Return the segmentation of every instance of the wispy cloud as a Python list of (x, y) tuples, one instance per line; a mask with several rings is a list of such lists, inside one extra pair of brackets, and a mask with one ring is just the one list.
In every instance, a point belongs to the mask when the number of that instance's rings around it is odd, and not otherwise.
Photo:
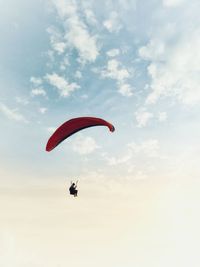
[[(171, 23), (165, 23), (165, 27), (161, 27), (159, 23), (155, 26), (155, 31), (151, 34), (152, 36), (146, 45), (141, 47), (139, 50), (139, 54), (141, 58), (149, 62), (147, 69), (148, 74), (150, 78), (150, 88), (151, 90), (147, 97), (146, 102), (148, 104), (154, 104), (161, 98), (170, 97), (177, 100), (181, 103), (187, 105), (192, 105), (200, 103), (200, 93), (199, 88), (200, 78), (199, 74), (200, 68), (200, 56), (199, 54), (200, 38), (199, 19), (197, 13), (195, 0), (193, 5), (187, 5), (186, 1), (172, 0), (163, 1), (164, 6), (175, 7), (182, 3), (182, 9), (177, 14), (177, 18), (179, 18), (181, 22), (177, 23), (174, 17)], [(193, 14), (193, 20), (189, 19), (189, 14)], [(187, 24), (187, 20), (191, 21), (190, 25)]]
[(145, 127), (150, 120), (151, 119), (153, 118), (153, 115), (150, 111), (149, 113), (145, 108), (140, 108), (139, 110), (135, 112), (135, 118), (137, 122), (137, 126), (140, 127), (138, 128)]
[(132, 151), (135, 154), (141, 153), (145, 156), (152, 158), (160, 156), (159, 155), (159, 143), (157, 139), (148, 139), (150, 140), (145, 140), (138, 144), (134, 142), (128, 144), (128, 146)]
[(39, 87), (39, 88), (32, 89), (31, 92), (31, 96), (34, 96), (32, 97), (37, 96), (46, 96), (46, 91), (42, 88)]
[(165, 59), (165, 45), (163, 41), (158, 39), (151, 39), (148, 44), (140, 48), (139, 49), (139, 53), (140, 57), (146, 60), (150, 60), (148, 61), (155, 60), (161, 61)]
[(114, 166), (117, 165), (121, 164), (125, 164), (131, 160), (132, 158), (132, 151), (129, 149), (125, 154), (117, 158), (118, 157), (105, 157), (105, 158), (108, 163), (108, 165)]
[(34, 77), (33, 75), (30, 79), (31, 85), (31, 87), (33, 87), (31, 91), (31, 95), (32, 97), (39, 96), (46, 96), (46, 91), (42, 88), (43, 80), (43, 79), (39, 77)]
[(102, 77), (105, 77), (117, 80), (118, 82), (122, 82), (126, 79), (130, 77), (130, 74), (128, 70), (124, 67), (122, 65), (119, 61), (115, 59), (110, 59), (112, 60), (109, 60), (106, 67), (101, 73)]
[(80, 86), (76, 83), (74, 82), (70, 83), (64, 78), (55, 73), (51, 74), (47, 74), (45, 77), (49, 84), (53, 86), (57, 89), (60, 96), (63, 97), (67, 97), (75, 90), (80, 88)]
[(115, 48), (116, 49), (112, 49), (108, 51), (107, 52), (106, 54), (110, 57), (114, 57), (120, 54), (120, 50)]
[(121, 95), (129, 97), (133, 95), (133, 88), (129, 85), (131, 84), (123, 83), (121, 84), (119, 84), (119, 88), (118, 90)]
[(131, 87), (127, 82), (127, 79), (131, 77), (129, 70), (122, 65), (121, 62), (115, 59), (111, 59), (107, 62), (107, 66), (101, 71), (101, 76), (104, 78), (109, 78), (115, 80), (116, 80), (118, 86), (118, 90), (120, 94), (124, 95), (129, 97), (133, 95)]
[(0, 110), (8, 119), (20, 122), (28, 123), (28, 121), (23, 114), (22, 114), (16, 109), (12, 109), (5, 105), (6, 104), (0, 103)]
[(66, 48), (66, 44), (63, 40), (63, 37), (61, 32), (56, 28), (51, 26), (47, 28), (47, 32), (49, 33), (51, 46), (53, 50), (57, 52), (59, 55), (63, 54)]
[(166, 7), (176, 7), (182, 4), (185, 0), (163, 0), (163, 5)]
[(92, 6), (92, 2), (90, 1), (81, 1), (82, 9), (82, 11), (88, 24), (92, 26), (96, 25), (98, 22), (96, 17), (93, 11)]
[(30, 82), (33, 83), (34, 86), (40, 86), (42, 83), (42, 79), (40, 77), (36, 77), (32, 76), (30, 79)]
[(75, 152), (76, 152), (81, 155), (85, 155), (90, 154), (95, 151), (99, 147), (96, 142), (93, 138), (88, 136), (89, 137), (84, 137), (80, 135), (73, 141), (72, 148)]
[(112, 33), (113, 32), (119, 32), (122, 27), (122, 24), (121, 23), (117, 12), (113, 11), (113, 13), (112, 11), (108, 19), (103, 22), (104, 27), (110, 32)]
[(38, 109), (41, 114), (45, 114), (47, 112), (47, 108), (43, 107), (41, 107)]
[[(76, 49), (79, 54), (80, 59), (83, 63), (95, 61), (99, 54), (99, 50), (97, 46), (97, 39), (95, 35), (91, 35), (87, 26), (81, 18), (78, 11), (78, 5), (76, 1), (68, 0), (52, 0), (55, 6), (61, 20), (63, 22), (63, 26), (65, 31), (64, 36), (64, 41), (68, 47)], [(89, 19), (93, 18), (91, 12), (86, 14)]]
[(113, 166), (118, 166), (119, 168), (119, 165), (126, 167), (128, 173), (129, 172), (133, 172), (138, 171), (138, 167), (133, 163), (135, 163), (137, 157), (137, 160), (140, 159), (148, 158), (149, 160), (157, 158), (163, 158), (160, 154), (160, 145), (158, 140), (156, 139), (148, 139), (140, 142), (132, 142), (127, 144), (125, 152), (119, 156), (109, 156), (105, 153), (106, 154), (102, 154), (103, 158), (106, 160), (107, 164)]

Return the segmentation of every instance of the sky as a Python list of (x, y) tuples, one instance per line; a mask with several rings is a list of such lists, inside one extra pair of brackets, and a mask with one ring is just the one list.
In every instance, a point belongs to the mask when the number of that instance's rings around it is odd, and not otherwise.
[[(200, 266), (198, 251), (200, 237), (199, 222), (200, 189), (199, 144), (200, 128), (199, 124), (200, 112), (200, 53), (200, 4), (198, 0), (114, 0), (37, 0), (33, 1), (17, 0), (0, 1), (0, 121), (1, 125), (0, 142), (0, 267), (38, 267), (42, 266), (55, 267), (73, 266), (121, 267)], [(69, 119), (81, 116), (91, 116), (103, 118), (115, 126), (115, 132), (111, 134), (106, 127), (94, 127), (80, 132), (66, 140), (49, 153), (45, 151), (47, 140), (58, 126)], [(68, 187), (71, 180), (79, 180), (79, 195), (76, 199), (68, 195)]]

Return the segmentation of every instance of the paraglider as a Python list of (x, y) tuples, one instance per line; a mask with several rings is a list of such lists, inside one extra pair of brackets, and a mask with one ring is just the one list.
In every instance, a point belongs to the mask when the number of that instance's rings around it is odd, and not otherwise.
[(113, 125), (106, 121), (100, 118), (90, 117), (79, 117), (67, 121), (64, 123), (59, 127), (57, 129), (52, 135), (49, 139), (46, 146), (46, 151), (50, 152), (52, 150), (57, 146), (63, 141), (67, 138), (79, 131), (90, 127), (99, 126), (107, 126), (111, 132), (114, 132), (115, 129)]
[[(46, 145), (46, 151), (50, 152), (52, 150), (57, 146), (63, 141), (68, 138), (72, 135), (82, 130), (90, 127), (99, 126), (104, 126), (108, 127), (111, 132), (114, 132), (115, 130), (114, 126), (110, 123), (100, 118), (90, 117), (77, 117), (79, 118), (74, 118), (69, 120), (64, 123), (59, 127), (56, 130), (51, 136), (48, 141)], [(75, 197), (77, 197), (78, 192), (77, 187), (77, 181), (76, 184), (71, 182), (71, 186), (69, 188), (69, 193)]]

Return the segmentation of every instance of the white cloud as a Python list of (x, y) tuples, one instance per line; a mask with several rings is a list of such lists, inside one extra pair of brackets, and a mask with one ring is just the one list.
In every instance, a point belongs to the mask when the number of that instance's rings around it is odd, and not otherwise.
[(138, 143), (132, 142), (128, 144), (127, 145), (126, 152), (120, 156), (117, 157), (113, 156), (109, 156), (105, 153), (106, 154), (102, 154), (103, 157), (110, 166), (117, 166), (121, 165), (126, 167), (127, 172), (130, 173), (137, 171), (137, 166), (136, 161), (138, 160), (144, 162), (145, 157), (146, 158), (151, 159), (158, 158), (162, 158), (159, 154), (160, 147), (159, 143), (157, 139), (148, 139)]
[(120, 54), (120, 50), (118, 49), (112, 49), (108, 51), (107, 52), (106, 54), (110, 57), (114, 57)]
[(87, 23), (88, 23), (92, 26), (97, 24), (97, 20), (91, 6), (90, 7), (89, 2), (82, 1), (81, 3), (83, 6), (83, 12), (85, 16)]
[(76, 14), (77, 10), (77, 6), (75, 1), (69, 0), (54, 0), (51, 2), (53, 2), (56, 8), (59, 15), (62, 19), (65, 19)]
[(196, 34), (187, 40), (180, 40), (178, 44), (171, 48), (171, 54), (166, 56), (166, 60), (163, 64), (156, 60), (150, 64), (148, 68), (148, 72), (151, 78), (151, 87), (152, 91), (149, 95), (147, 99), (147, 103), (154, 103), (162, 96), (175, 96), (180, 101), (185, 104), (191, 105), (200, 102), (200, 92), (199, 88), (200, 78), (199, 74), (200, 68), (200, 57), (199, 53), (200, 41), (200, 34)]
[(33, 97), (36, 96), (46, 96), (46, 91), (42, 88), (36, 88), (31, 90), (31, 94)]
[(70, 83), (64, 78), (55, 73), (51, 74), (48, 74), (44, 77), (47, 79), (48, 83), (55, 87), (58, 91), (60, 95), (60, 96), (64, 97), (68, 97), (73, 91), (80, 88), (80, 86), (76, 83)]
[(165, 55), (165, 46), (164, 42), (158, 39), (153, 39), (149, 41), (149, 43), (145, 46), (141, 47), (139, 50), (139, 54), (142, 59), (149, 60), (162, 60)]
[(96, 24), (97, 22), (97, 21), (93, 12), (91, 9), (87, 9), (86, 11), (85, 9), (85, 15), (88, 23), (92, 24)]
[[(200, 89), (199, 91), (200, 78), (199, 74), (200, 70), (200, 56), (199, 52), (200, 42), (199, 18), (197, 18), (197, 10), (192, 6), (186, 4), (182, 11), (183, 15), (177, 11), (177, 17), (181, 19), (179, 24), (172, 21), (171, 25), (166, 24), (161, 30), (159, 23), (146, 46), (141, 47), (139, 50), (139, 54), (141, 58), (150, 62), (147, 69), (150, 79), (149, 87), (151, 91), (148, 95), (146, 100), (146, 104), (154, 104), (161, 98), (169, 97), (173, 98), (186, 105), (194, 105), (200, 103)], [(177, 3), (176, 1), (165, 1), (170, 5)], [(169, 28), (171, 28), (173, 23), (173, 30), (169, 32)], [(190, 20), (190, 24), (186, 23)], [(185, 11), (187, 7), (187, 13)]]
[(47, 110), (48, 109), (44, 107), (40, 107), (39, 110), (39, 111), (41, 114), (45, 114)]
[(72, 148), (73, 150), (81, 155), (85, 155), (90, 154), (96, 150), (96, 149), (100, 147), (97, 145), (95, 140), (91, 137), (84, 137), (80, 135), (75, 139), (75, 140), (72, 145)]
[(57, 52), (60, 55), (64, 53), (66, 48), (66, 44), (63, 40), (63, 38), (61, 32), (60, 32), (54, 27), (50, 27), (48, 28), (47, 29), (48, 34), (49, 32), (50, 38), (50, 42), (53, 50)]
[(96, 39), (95, 37), (91, 37), (86, 29), (82, 23), (77, 20), (77, 22), (75, 18), (74, 17), (71, 21), (71, 26), (69, 32), (66, 34), (66, 38), (71, 46), (75, 47), (78, 50), (81, 61), (86, 62), (88, 61), (91, 62), (95, 61), (99, 53), (98, 50), (96, 43)]
[(124, 96), (128, 96), (129, 97), (133, 95), (131, 87), (127, 82), (126, 84), (126, 80), (131, 77), (131, 75), (129, 71), (124, 67), (122, 65), (118, 60), (114, 59), (110, 59), (107, 64), (106, 68), (104, 68), (101, 72), (101, 76), (104, 78), (110, 78), (116, 80), (118, 87), (118, 92)]
[(19, 112), (17, 109), (11, 109), (4, 104), (2, 103), (0, 103), (0, 110), (8, 119), (16, 121), (21, 122), (27, 123), (28, 122), (26, 118), (20, 113)]
[(109, 19), (104, 21), (103, 24), (106, 29), (110, 32), (112, 33), (113, 32), (119, 32), (122, 27), (122, 25), (121, 25), (119, 17), (117, 12), (113, 11), (114, 12), (111, 12)]
[(132, 89), (130, 85), (126, 83), (119, 85), (119, 90), (118, 90), (120, 94), (123, 94), (121, 95), (125, 96), (129, 97), (133, 95)]
[(148, 157), (152, 158), (160, 156), (159, 155), (159, 143), (157, 139), (149, 139), (144, 141), (139, 144), (134, 143), (136, 142), (129, 143), (128, 146), (132, 151), (135, 154), (141, 153)]
[[(89, 31), (86, 25), (81, 19), (78, 13), (78, 6), (76, 2), (77, 1), (67, 0), (54, 0), (53, 3), (54, 3), (58, 13), (63, 22), (63, 25), (65, 29), (65, 33), (64, 37), (65, 41), (69, 47), (74, 48), (78, 51), (80, 58), (81, 62), (91, 62), (95, 61), (99, 53), (97, 45), (96, 36), (94, 36), (90, 35)], [(91, 19), (91, 12), (89, 16)]]
[(166, 7), (176, 7), (182, 4), (182, 2), (183, 4), (185, 0), (163, 0), (163, 5)]
[(121, 63), (117, 60), (116, 59), (112, 59), (108, 61), (106, 69), (101, 72), (102, 77), (105, 77), (117, 80), (118, 82), (122, 82), (126, 79), (130, 77), (130, 74), (128, 70), (122, 66), (120, 69), (120, 67)]
[(57, 54), (61, 54), (64, 53), (66, 46), (67, 45), (63, 42), (58, 42), (54, 44), (54, 50), (55, 50), (59, 53)]
[(36, 86), (38, 86), (42, 84), (42, 79), (37, 77), (33, 77), (33, 75), (30, 79), (30, 82), (34, 84)]
[(143, 108), (140, 108), (139, 110), (135, 112), (135, 117), (138, 124), (137, 125), (139, 128), (144, 127), (146, 126), (149, 121), (149, 120), (153, 118), (153, 114), (145, 110), (147, 109)]

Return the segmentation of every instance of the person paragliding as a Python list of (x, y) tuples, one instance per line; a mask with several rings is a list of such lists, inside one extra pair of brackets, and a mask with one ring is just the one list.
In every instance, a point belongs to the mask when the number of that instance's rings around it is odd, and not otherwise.
[[(104, 119), (93, 117), (76, 117), (78, 118), (73, 118), (65, 122), (55, 130), (55, 131), (50, 137), (46, 145), (46, 151), (49, 152), (53, 150), (60, 144), (65, 140), (67, 139), (78, 132), (91, 127), (102, 126), (107, 126), (111, 133), (115, 131), (115, 127), (110, 123), (109, 122), (104, 120)], [(76, 198), (78, 193), (77, 187), (77, 183), (71, 182), (71, 186), (69, 188), (70, 195), (72, 195)]]
[(71, 186), (69, 188), (70, 195), (74, 195), (74, 197), (77, 197), (78, 192), (77, 188), (77, 184), (78, 182), (77, 180), (76, 184), (73, 182), (71, 182)]

